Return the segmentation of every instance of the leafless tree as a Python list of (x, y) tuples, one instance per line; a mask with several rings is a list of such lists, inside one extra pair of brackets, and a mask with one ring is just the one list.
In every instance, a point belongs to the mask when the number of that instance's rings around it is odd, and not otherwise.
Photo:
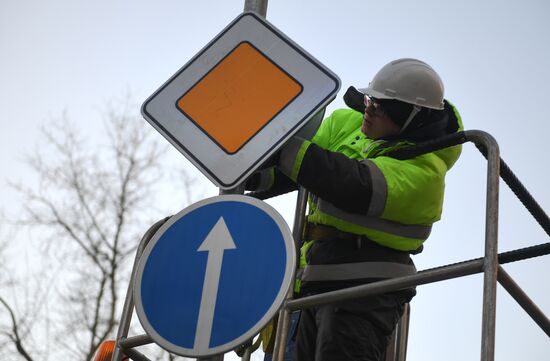
[(31, 333), (31, 329), (42, 328), (47, 329), (47, 323), (38, 321), (45, 308), (46, 287), (41, 286), (48, 283), (48, 277), (43, 277), (38, 284), (33, 282), (32, 272), (27, 272), (28, 277), (20, 278), (13, 270), (8, 252), (10, 245), (8, 241), (14, 238), (14, 232), (5, 233), (6, 223), (1, 216), (0, 221), (0, 346), (0, 355), (2, 360), (18, 360), (23, 359), (29, 361), (36, 359), (32, 356), (41, 351), (44, 351), (44, 347), (35, 348)]
[[(106, 113), (105, 136), (96, 136), (101, 142), (90, 143), (82, 131), (65, 115), (42, 130), (44, 143), (27, 161), (39, 182), (33, 186), (18, 184), (14, 186), (23, 197), (24, 215), (19, 224), (39, 230), (42, 245), (41, 252), (51, 259), (56, 259), (62, 267), (62, 274), (55, 287), (57, 301), (54, 307), (58, 322), (55, 342), (62, 349), (66, 359), (91, 360), (99, 344), (114, 334), (120, 315), (121, 291), (126, 289), (129, 275), (128, 260), (132, 258), (142, 233), (157, 219), (168, 214), (159, 214), (155, 201), (163, 175), (163, 157), (168, 148), (139, 115), (132, 115), (127, 104), (118, 110), (111, 106)], [(183, 204), (192, 194), (190, 188), (180, 189)], [(196, 184), (184, 177), (185, 187), (191, 187)]]

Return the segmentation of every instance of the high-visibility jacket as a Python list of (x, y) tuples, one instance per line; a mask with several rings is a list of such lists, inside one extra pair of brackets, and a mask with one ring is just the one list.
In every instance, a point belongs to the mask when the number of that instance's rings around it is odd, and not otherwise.
[[(339, 109), (326, 118), (311, 141), (293, 137), (281, 151), (278, 168), (287, 176), (310, 191), (308, 222), (333, 227), (341, 231), (363, 236), (373, 243), (360, 251), (336, 239), (332, 242), (316, 242), (306, 239), (302, 248), (301, 265), (304, 269), (301, 278), (303, 283), (333, 284), (338, 287), (410, 274), (416, 272), (408, 252), (418, 249), (429, 236), (433, 223), (440, 219), (442, 211), (445, 175), (460, 156), (461, 146), (447, 148), (406, 160), (399, 160), (384, 155), (392, 149), (412, 146), (410, 139), (374, 140), (367, 138), (361, 133), (362, 114), (350, 109)], [(446, 102), (445, 124), (439, 124), (439, 136), (463, 130), (459, 113), (450, 103)]]

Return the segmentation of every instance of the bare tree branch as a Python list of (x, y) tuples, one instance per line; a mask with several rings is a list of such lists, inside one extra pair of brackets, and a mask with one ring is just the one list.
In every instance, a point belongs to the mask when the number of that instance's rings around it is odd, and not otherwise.
[[(17, 219), (17, 225), (32, 229), (40, 239), (40, 251), (45, 259), (58, 260), (64, 275), (53, 284), (44, 285), (48, 291), (36, 293), (38, 302), (46, 295), (56, 298), (52, 303), (52, 315), (40, 313), (40, 308), (25, 306), (21, 317), (17, 318), (18, 312), (11, 313), (17, 322), (18, 330), (0, 328), (0, 342), (15, 345), (19, 342), (23, 350), (29, 354), (26, 342), (33, 345), (33, 321), (40, 316), (44, 325), (53, 325), (53, 334), (46, 333), (51, 342), (42, 342), (56, 352), (53, 356), (44, 348), (45, 354), (40, 354), (35, 347), (30, 348), (41, 360), (73, 358), (90, 361), (100, 343), (114, 335), (117, 326), (121, 300), (121, 290), (126, 290), (129, 271), (128, 259), (134, 254), (142, 233), (155, 220), (167, 215), (154, 203), (160, 182), (165, 182), (165, 169), (176, 171), (174, 167), (167, 167), (162, 164), (167, 147), (139, 116), (131, 114), (128, 100), (121, 108), (110, 107), (104, 115), (106, 136), (98, 137), (99, 141), (91, 143), (82, 131), (72, 123), (66, 113), (42, 129), (42, 141), (36, 152), (26, 158), (25, 162), (36, 177), (36, 185), (9, 183), (22, 197), (23, 211)], [(181, 171), (175, 188), (182, 197), (180, 206), (196, 200), (197, 180), (185, 171)], [(170, 360), (175, 359), (167, 354), (162, 358)], [(12, 307), (3, 300), (4, 308)]]
[(5, 301), (3, 297), (0, 296), (0, 302), (7, 310), (9, 314), (11, 320), (12, 326), (10, 333), (6, 332), (4, 333), (14, 344), (18, 352), (25, 360), (29, 361), (33, 361), (33, 358), (29, 354), (26, 349), (21, 338), (19, 330), (19, 324), (13, 311), (9, 304)]

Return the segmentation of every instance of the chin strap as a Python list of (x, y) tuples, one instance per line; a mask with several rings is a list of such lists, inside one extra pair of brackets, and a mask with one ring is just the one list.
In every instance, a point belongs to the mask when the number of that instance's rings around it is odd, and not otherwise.
[(414, 105), (414, 106), (406, 121), (404, 123), (399, 133), (402, 134), (410, 124), (416, 115), (420, 112), (422, 108), (420, 106), (416, 105)]

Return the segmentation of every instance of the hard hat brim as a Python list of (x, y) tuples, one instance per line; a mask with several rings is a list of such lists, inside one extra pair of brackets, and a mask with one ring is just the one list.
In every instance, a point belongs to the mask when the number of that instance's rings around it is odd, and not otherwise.
[(389, 96), (385, 94), (372, 89), (367, 87), (368, 88), (360, 88), (357, 90), (364, 94), (376, 99), (394, 99), (394, 96)]
[(368, 87), (366, 88), (359, 88), (358, 91), (366, 95), (375, 99), (392, 99), (397, 100), (414, 105), (416, 105), (427, 108), (438, 110), (442, 110), (445, 108), (443, 103), (438, 106), (430, 106), (423, 103), (401, 99), (393, 94), (391, 95), (380, 92)]

